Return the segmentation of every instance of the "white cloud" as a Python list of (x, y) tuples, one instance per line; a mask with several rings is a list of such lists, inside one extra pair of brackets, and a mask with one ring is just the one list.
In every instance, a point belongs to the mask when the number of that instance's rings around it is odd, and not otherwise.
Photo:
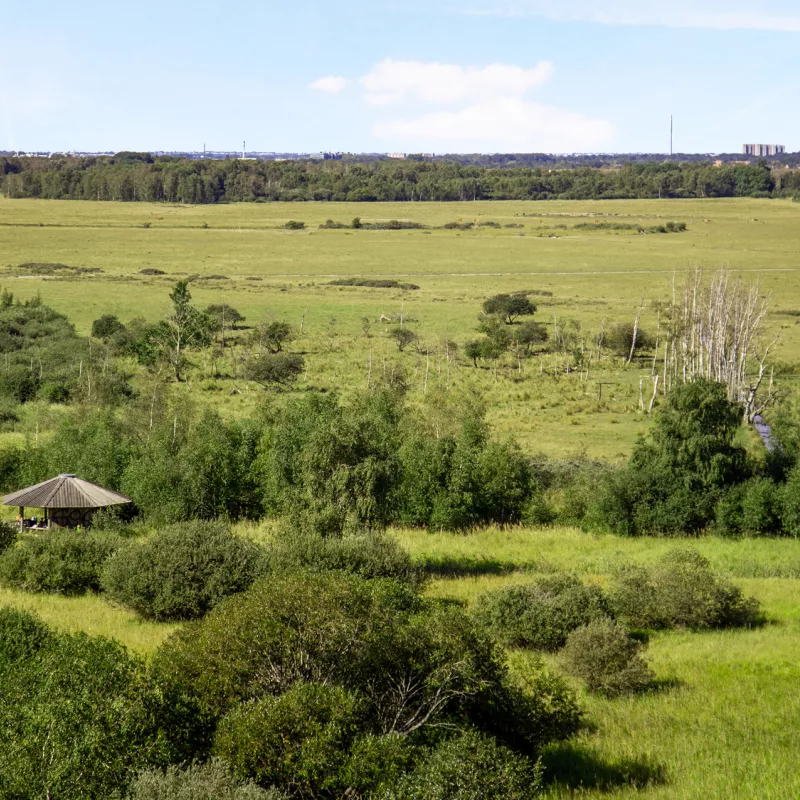
[(441, 105), (488, 98), (499, 95), (518, 97), (547, 81), (553, 73), (553, 64), (543, 61), (530, 68), (501, 64), (493, 64), (482, 67), (466, 67), (435, 62), (401, 61), (386, 59), (378, 64), (359, 80), (366, 90), (365, 102), (373, 106), (387, 106), (407, 101), (419, 101), (432, 105)]
[(330, 94), (338, 94), (346, 88), (348, 82), (346, 78), (337, 76), (327, 76), (318, 79), (310, 84), (309, 88), (324, 92)]
[(726, 30), (763, 30), (800, 32), (800, 17), (792, 0), (772, 0), (768, 2), (753, 3), (746, 0), (673, 0), (667, 3), (654, 0), (608, 0), (601, 2), (594, 0), (541, 0), (469, 0), (458, 5), (456, 10), (466, 14), (512, 16), (539, 16), (559, 21), (578, 21), (614, 25), (659, 26), (678, 28), (700, 28)]
[(428, 149), (458, 152), (492, 151), (497, 152), (555, 152), (596, 151), (611, 143), (615, 134), (614, 125), (604, 120), (591, 118), (579, 113), (511, 97), (499, 97), (469, 105), (459, 110), (446, 110), (426, 114), (410, 119), (401, 119), (377, 122), (372, 131), (377, 137), (402, 145), (408, 149)]

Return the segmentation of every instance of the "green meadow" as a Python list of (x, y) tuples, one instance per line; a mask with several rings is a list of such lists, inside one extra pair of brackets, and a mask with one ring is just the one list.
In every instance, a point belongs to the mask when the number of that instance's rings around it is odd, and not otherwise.
[[(436, 385), (452, 388), (474, 383), (485, 393), (496, 430), (513, 434), (525, 447), (553, 455), (582, 451), (593, 457), (624, 458), (648, 422), (638, 411), (640, 379), (649, 403), (651, 366), (643, 362), (622, 370), (620, 360), (606, 356), (585, 374), (563, 374), (564, 358), (547, 354), (519, 363), (510, 358), (496, 369), (474, 368), (467, 358), (446, 359), (445, 342), (461, 344), (473, 337), (482, 300), (493, 293), (532, 290), (552, 294), (535, 296), (537, 320), (550, 326), (574, 323), (589, 348), (598, 330), (620, 321), (632, 322), (643, 302), (641, 326), (655, 333), (656, 313), (651, 304), (680, 292), (689, 270), (728, 267), (749, 281), (758, 281), (773, 303), (765, 334), (780, 333), (779, 360), (790, 361), (800, 354), (800, 262), (800, 205), (788, 201), (742, 200), (409, 203), (393, 204), (256, 203), (195, 206), (0, 199), (0, 282), (22, 299), (39, 292), (45, 302), (70, 316), (82, 334), (104, 313), (155, 321), (167, 311), (170, 284), (178, 277), (197, 276), (191, 290), (197, 305), (224, 302), (240, 310), (251, 324), (263, 319), (286, 319), (301, 333), (294, 347), (305, 354), (308, 369), (296, 389), (323, 388), (347, 393), (365, 388), (370, 377), (402, 363), (416, 399)], [(191, 393), (231, 414), (250, 414), (263, 400), (263, 390), (236, 381), (216, 379), (208, 354), (197, 353), (191, 380)], [(366, 222), (407, 220), (430, 226), (423, 230), (319, 230), (328, 218), (348, 225), (356, 215)], [(399, 353), (379, 318), (399, 316), (421, 338), (418, 350)], [(416, 291), (331, 286), (329, 281), (345, 277), (389, 278), (419, 285)], [(644, 235), (603, 225), (656, 225), (667, 221), (686, 222), (686, 233)], [(53, 263), (103, 272), (41, 275), (22, 264)], [(442, 230), (448, 222), (475, 223), (471, 230)], [(283, 229), (289, 219), (306, 223), (305, 231)], [(161, 269), (163, 276), (141, 275), (141, 269)], [(523, 227), (486, 227), (486, 222)], [(220, 371), (234, 374), (231, 364)]]
[[(573, 319), (589, 345), (602, 326), (633, 320), (642, 305), (641, 326), (654, 334), (657, 314), (651, 304), (681, 291), (690, 270), (728, 268), (747, 281), (758, 281), (771, 304), (764, 335), (779, 334), (775, 379), (791, 391), (800, 350), (800, 204), (774, 200), (408, 203), (404, 204), (244, 204), (189, 206), (0, 199), (0, 284), (23, 300), (40, 292), (43, 301), (69, 316), (84, 335), (102, 313), (154, 321), (167, 313), (169, 288), (177, 277), (197, 276), (190, 288), (198, 306), (224, 302), (241, 311), (250, 325), (264, 319), (287, 320), (299, 331), (293, 349), (304, 354), (308, 370), (291, 392), (324, 389), (353, 394), (385, 370), (404, 369), (414, 403), (437, 388), (455, 392), (474, 385), (485, 394), (494, 431), (515, 436), (526, 452), (564, 458), (577, 454), (612, 460), (625, 458), (650, 421), (639, 408), (640, 381), (647, 403), (652, 391), (650, 358), (625, 366), (608, 353), (588, 370), (564, 372), (564, 357), (547, 352), (519, 362), (509, 357), (495, 368), (445, 356), (445, 343), (472, 339), (482, 300), (496, 292), (535, 291), (536, 320), (554, 326)], [(590, 696), (575, 682), (589, 725), (575, 742), (548, 750), (545, 761), (551, 798), (681, 798), (786, 800), (800, 796), (796, 758), (800, 713), (800, 546), (795, 539), (727, 540), (710, 537), (690, 542), (720, 570), (761, 601), (770, 623), (758, 630), (656, 633), (649, 639), (649, 658), (659, 680), (659, 689), (632, 698), (611, 700)], [(675, 543), (664, 539), (624, 539), (563, 528), (515, 529), (456, 535), (396, 529), (393, 533), (430, 576), (427, 592), (471, 604), (485, 590), (562, 569), (588, 580), (606, 584), (622, 563), (652, 561)], [(147, 623), (93, 595), (75, 598), (26, 594), (2, 588), (0, 603), (32, 609), (54, 627), (115, 637), (143, 656), (151, 654), (176, 626)], [(247, 415), (277, 397), (236, 377), (234, 353), (215, 365), (207, 352), (194, 352), (190, 380), (179, 390), (230, 415)], [(410, 220), (429, 227), (411, 230), (318, 229), (327, 219), (349, 224), (355, 216), (365, 221)], [(396, 315), (421, 338), (419, 348), (399, 353), (380, 317)], [(343, 277), (390, 278), (419, 285), (418, 291), (334, 286), (328, 282)], [(650, 226), (669, 221), (686, 222), (687, 232), (645, 235), (603, 223)], [(39, 417), (53, 412), (38, 406), (27, 411), (22, 425), (39, 432)], [(241, 535), (268, 537), (268, 528), (242, 524)], [(76, 269), (41, 275), (40, 264), (62, 264)], [(533, 657), (522, 651), (509, 653), (513, 667)], [(476, 223), (470, 230), (442, 229), (448, 222)], [(288, 220), (304, 221), (305, 230), (286, 230)], [(161, 269), (165, 275), (142, 275), (142, 269)]]

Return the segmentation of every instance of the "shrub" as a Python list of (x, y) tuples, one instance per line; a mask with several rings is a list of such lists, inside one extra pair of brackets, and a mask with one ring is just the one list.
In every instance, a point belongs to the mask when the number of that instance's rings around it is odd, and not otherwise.
[(18, 589), (34, 592), (44, 592), (74, 595), (101, 590), (101, 573), (103, 565), (121, 543), (114, 535), (64, 529), (26, 536), (0, 556), (0, 582)]
[(274, 386), (284, 386), (295, 382), (303, 372), (305, 363), (303, 356), (298, 354), (282, 353), (264, 353), (253, 358), (246, 366), (246, 374), (247, 378), (267, 388)]
[(293, 220), (289, 220), (284, 224), (283, 228), (290, 230), (303, 230), (305, 227), (305, 222)]
[(119, 643), (82, 634), (42, 636), (36, 626), (27, 625), (28, 635), (35, 629), (37, 656), (0, 665), (0, 797), (34, 800), (45, 797), (102, 800), (125, 788), (136, 772), (177, 756), (159, 720), (177, 721), (148, 681), (144, 663), (128, 655)]
[(142, 543), (133, 540), (121, 548), (108, 562), (103, 574), (103, 587), (112, 599), (136, 611), (144, 617), (156, 620), (182, 620), (200, 617), (226, 597), (249, 588), (263, 566), (263, 552), (255, 544), (235, 536), (221, 523), (195, 521), (169, 526)]
[(498, 744), (490, 737), (471, 732), (462, 735), (442, 742), (411, 772), (398, 781), (397, 785), (381, 794), (381, 800), (528, 800), (540, 795), (541, 773), (538, 765)]
[(251, 783), (239, 783), (232, 775), (228, 767), (220, 760), (214, 759), (204, 764), (192, 764), (184, 768), (171, 766), (164, 770), (151, 770), (141, 773), (131, 786), (126, 796), (128, 800), (279, 800), (282, 796), (276, 791), (266, 791)]
[(116, 335), (124, 331), (126, 326), (114, 315), (106, 314), (97, 319), (92, 323), (91, 334), (94, 338), (100, 339), (106, 342)]
[(789, 473), (786, 482), (781, 489), (781, 502), (780, 511), (782, 528), (786, 533), (796, 537), (800, 536), (800, 465), (796, 465)]
[(608, 618), (599, 618), (571, 632), (561, 655), (562, 662), (569, 674), (584, 680), (589, 690), (613, 697), (637, 692), (647, 688), (655, 677), (640, 653), (645, 646), (631, 637), (624, 626)]
[(200, 622), (181, 628), (156, 654), (153, 667), (161, 685), (197, 704), (212, 733), (216, 720), (245, 702), (244, 708), (308, 682), (337, 687), (364, 698), (361, 734), (423, 736), (442, 727), (462, 725), (466, 719), (516, 743), (528, 753), (573, 728), (567, 705), (557, 688), (540, 683), (541, 693), (532, 697), (527, 688), (510, 682), (499, 648), (473, 624), (461, 609), (422, 599), (406, 585), (388, 579), (364, 579), (338, 571), (329, 573), (277, 575), (256, 584), (250, 591), (223, 604)]
[(17, 541), (19, 532), (17, 526), (12, 523), (0, 521), (0, 555), (9, 548)]
[(367, 531), (336, 537), (325, 537), (312, 533), (297, 532), (293, 531), (282, 532), (269, 550), (269, 568), (275, 572), (287, 572), (301, 570), (340, 570), (358, 575), (365, 578), (390, 578), (411, 583), (419, 583), (422, 578), (420, 571), (414, 567), (410, 557), (394, 538), (376, 531)]
[(0, 672), (3, 667), (15, 661), (30, 658), (53, 642), (53, 637), (48, 627), (37, 617), (27, 612), (4, 606), (0, 611)]
[(782, 502), (781, 488), (769, 478), (754, 478), (746, 482), (733, 486), (725, 493), (717, 504), (715, 515), (715, 531), (723, 535), (772, 535), (781, 531)]
[(269, 697), (237, 707), (220, 722), (215, 738), (213, 752), (232, 765), (235, 775), (241, 779), (251, 779), (263, 787), (274, 786), (287, 789), (293, 795), (316, 797), (342, 789), (340, 774), (343, 758), (359, 729), (360, 699), (340, 687), (300, 682), (278, 697)]
[(591, 621), (611, 614), (611, 609), (601, 589), (596, 586), (587, 586), (575, 577), (567, 575), (554, 575), (541, 578), (529, 585), (514, 586), (486, 593), (478, 599), (474, 613), (477, 620), (507, 646), (519, 646), (551, 651), (563, 646), (570, 632)]
[(617, 577), (611, 596), (612, 603), (618, 615), (632, 626), (639, 628), (671, 628), (684, 627), (695, 629), (754, 626), (762, 623), (763, 619), (758, 601), (744, 596), (740, 589), (727, 580), (715, 574), (707, 560), (693, 549), (675, 549), (668, 552), (652, 567), (630, 566), (623, 569)]

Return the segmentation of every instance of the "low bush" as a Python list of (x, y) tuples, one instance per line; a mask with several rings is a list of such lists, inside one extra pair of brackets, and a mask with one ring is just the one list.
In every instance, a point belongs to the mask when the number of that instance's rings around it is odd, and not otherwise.
[(561, 655), (561, 660), (568, 673), (583, 680), (590, 691), (614, 697), (641, 691), (653, 683), (654, 675), (642, 656), (643, 644), (631, 637), (624, 625), (607, 618), (600, 618), (571, 632)]
[(168, 526), (144, 542), (131, 541), (117, 551), (107, 563), (102, 576), (102, 586), (113, 600), (134, 610), (144, 617), (156, 620), (184, 620), (200, 617), (226, 597), (248, 588), (265, 565), (263, 551), (253, 543), (233, 535), (222, 523), (195, 521)]
[(31, 658), (42, 649), (50, 645), (53, 640), (53, 635), (47, 626), (38, 618), (29, 613), (9, 607), (2, 607), (0, 611), (0, 670), (15, 661)]
[(506, 645), (552, 651), (563, 646), (570, 632), (594, 619), (611, 615), (611, 608), (601, 589), (596, 586), (586, 586), (578, 578), (568, 575), (554, 575), (540, 578), (531, 584), (511, 587), (489, 592), (479, 598), (474, 613), (475, 617), (486, 630), (491, 632)]
[(420, 570), (415, 568), (408, 553), (392, 537), (377, 531), (366, 531), (343, 535), (341, 538), (333, 536), (324, 537), (312, 532), (305, 533), (293, 530), (287, 530), (281, 532), (269, 549), (268, 556), (270, 570), (274, 572), (341, 570), (367, 578), (391, 578), (410, 583), (419, 583), (423, 577)]
[(131, 786), (126, 796), (127, 800), (280, 800), (283, 796), (275, 790), (266, 791), (251, 783), (239, 783), (233, 776), (229, 768), (221, 760), (213, 759), (207, 763), (190, 765), (184, 768), (171, 766), (164, 770), (151, 770), (141, 773)]
[(0, 558), (0, 582), (11, 587), (28, 591), (74, 595), (101, 590), (101, 573), (104, 564), (120, 545), (118, 537), (108, 534), (62, 529), (27, 535), (19, 540), (16, 545), (6, 550)]
[(722, 535), (774, 535), (781, 532), (781, 508), (782, 504), (781, 489), (776, 483), (768, 478), (753, 478), (744, 483), (732, 486), (723, 496), (717, 504), (715, 515), (714, 530)]
[(22, 653), (17, 642), (11, 646), (17, 648), (15, 660), (0, 660), (0, 797), (21, 800), (38, 800), (45, 797), (105, 800), (126, 787), (137, 772), (182, 756), (172, 748), (167, 731), (174, 725), (180, 729), (177, 718), (149, 681), (144, 663), (130, 656), (119, 643), (82, 634), (68, 635), (48, 634), (36, 620), (17, 620), (12, 626), (0, 624), (0, 651), (8, 651), (8, 637), (24, 631), (28, 650)]
[(12, 523), (0, 521), (0, 554), (1, 554), (13, 545), (18, 540), (18, 527)]
[(305, 222), (293, 220), (289, 220), (284, 224), (283, 228), (290, 230), (301, 230), (305, 229)]
[(429, 755), (420, 762), (415, 769), (399, 780), (397, 784), (380, 795), (381, 800), (527, 800), (539, 796), (541, 785), (541, 771), (538, 764), (500, 745), (490, 737), (473, 732), (446, 740), (430, 751)]
[(255, 702), (239, 706), (221, 721), (215, 737), (213, 751), (230, 764), (238, 778), (252, 780), (264, 787), (274, 786), (285, 790), (293, 796), (312, 797), (340, 794), (342, 789), (340, 771), (347, 752), (360, 727), (361, 701), (357, 696), (337, 686), (298, 682), (279, 697), (266, 697)]
[[(366, 579), (340, 572), (279, 574), (258, 582), (252, 589), (213, 610), (205, 619), (182, 628), (158, 650), (153, 663), (154, 673), (165, 690), (190, 699), (201, 711), (212, 737), (217, 719), (228, 714), (274, 714), (273, 700), (305, 684), (322, 684), (364, 699), (359, 711), (359, 735), (422, 737), (467, 722), (528, 753), (575, 731), (574, 700), (564, 684), (553, 679), (528, 685), (514, 683), (508, 675), (501, 650), (458, 608), (421, 598), (410, 586), (388, 579)], [(394, 748), (390, 742), (372, 743), (369, 749)], [(340, 780), (332, 772), (319, 781)]]
[(629, 566), (622, 569), (616, 579), (611, 595), (611, 602), (618, 616), (634, 628), (673, 628), (684, 627), (694, 629), (755, 626), (764, 622), (758, 601), (744, 596), (740, 589), (713, 571), (708, 560), (693, 549), (673, 549), (652, 566)]

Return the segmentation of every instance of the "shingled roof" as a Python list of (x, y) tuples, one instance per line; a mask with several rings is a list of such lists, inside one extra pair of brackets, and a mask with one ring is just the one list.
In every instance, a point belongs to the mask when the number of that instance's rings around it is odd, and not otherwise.
[(71, 474), (63, 474), (46, 481), (2, 497), (3, 504), (11, 506), (57, 509), (100, 508), (132, 502), (128, 497), (77, 477)]

